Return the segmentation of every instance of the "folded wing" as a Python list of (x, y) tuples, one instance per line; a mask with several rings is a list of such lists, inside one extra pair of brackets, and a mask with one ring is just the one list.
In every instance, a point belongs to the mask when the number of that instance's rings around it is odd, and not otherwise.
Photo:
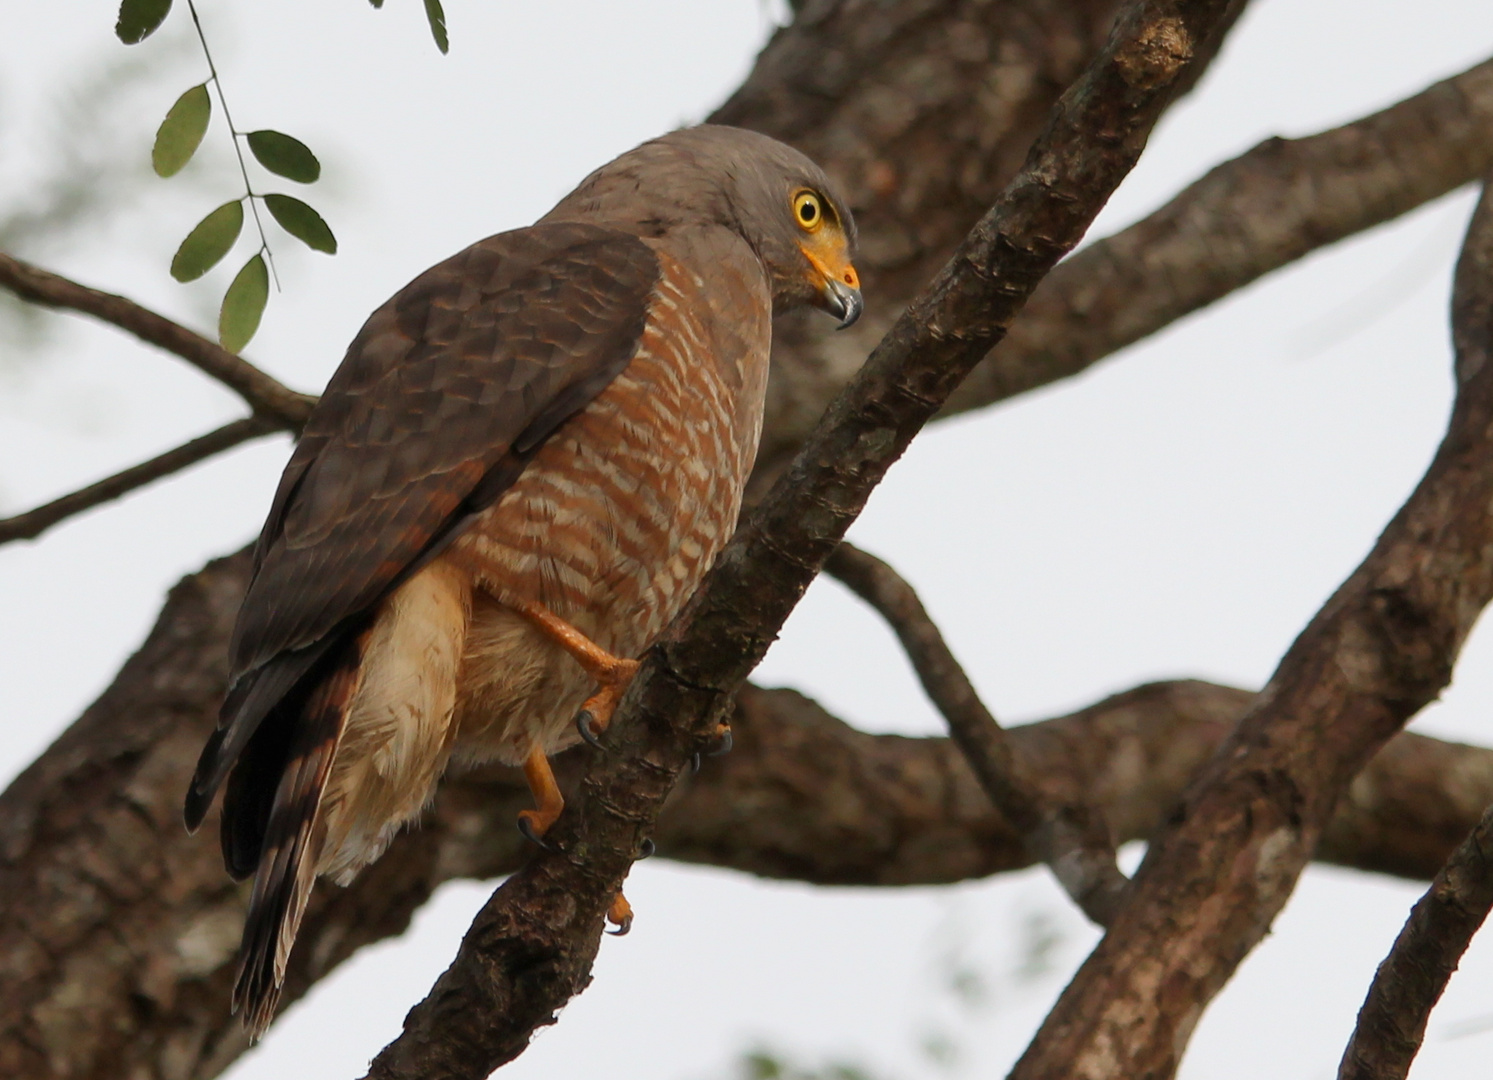
[[(285, 471), (255, 552), (255, 571), (232, 638), (230, 687), (217, 728), (204, 750), (185, 803), (188, 827), (199, 825), (216, 791), (270, 713), (329, 662), (335, 646), (358, 635), (383, 597), (443, 548), (470, 517), (500, 497), (545, 439), (598, 394), (628, 364), (641, 336), (659, 267), (652, 249), (631, 234), (585, 224), (557, 222), (487, 238), (421, 275), (369, 318), (329, 384)], [(248, 874), (261, 843), (265, 806), (237, 825), (245, 834), (231, 839), (225, 816), (225, 851), (231, 873)], [(270, 774), (285, 757), (272, 746), (260, 746), (252, 756)], [(276, 742), (292, 741), (294, 724), (281, 723)]]

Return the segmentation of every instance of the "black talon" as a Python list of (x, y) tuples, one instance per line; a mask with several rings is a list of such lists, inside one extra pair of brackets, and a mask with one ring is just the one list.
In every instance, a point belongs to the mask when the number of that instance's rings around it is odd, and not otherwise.
[(696, 752), (692, 755), (691, 762), (691, 773), (698, 773), (702, 760), (700, 752)]
[(624, 936), (628, 934), (631, 928), (633, 918), (629, 917), (614, 930), (606, 930), (605, 932), (612, 936)]
[(604, 751), (607, 749), (602, 744), (591, 726), (593, 718), (589, 710), (583, 709), (577, 716), (575, 723), (583, 741), (598, 750)]
[(654, 841), (650, 838), (645, 838), (640, 846), (639, 852), (637, 857), (639, 860), (648, 858), (654, 855), (656, 851), (656, 846)]
[(713, 757), (725, 756), (731, 752), (734, 744), (732, 730), (727, 726), (715, 745), (707, 751), (707, 755)]
[(559, 849), (549, 843), (534, 831), (531, 820), (526, 816), (520, 816), (517, 820), (518, 831), (528, 840), (546, 852), (558, 853)]

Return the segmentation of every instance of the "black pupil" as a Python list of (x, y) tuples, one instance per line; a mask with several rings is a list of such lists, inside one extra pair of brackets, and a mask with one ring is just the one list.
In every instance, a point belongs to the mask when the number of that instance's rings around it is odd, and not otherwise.
[(810, 200), (805, 200), (800, 207), (800, 216), (802, 221), (806, 223), (811, 223), (817, 216), (817, 206)]

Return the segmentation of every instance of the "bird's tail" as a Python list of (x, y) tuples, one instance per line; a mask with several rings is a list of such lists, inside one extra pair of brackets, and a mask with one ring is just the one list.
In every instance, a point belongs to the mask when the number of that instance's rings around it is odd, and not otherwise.
[(232, 1003), (255, 1042), (272, 1021), (284, 981), (288, 961), (316, 875), (325, 828), (321, 822), (322, 801), (350, 705), (360, 682), (361, 649), (351, 641), (332, 658), (305, 693), (294, 695), (281, 706), (282, 716), (270, 717), (252, 742), (230, 778), (225, 800), (224, 852), (231, 868), (254, 869), (254, 882), (244, 930)]

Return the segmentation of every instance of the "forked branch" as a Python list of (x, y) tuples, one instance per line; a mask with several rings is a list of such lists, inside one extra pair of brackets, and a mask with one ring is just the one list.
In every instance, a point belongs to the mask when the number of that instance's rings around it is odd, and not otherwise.
[[(218, 851), (180, 828), (180, 795), (222, 701), (229, 636), (253, 563), (247, 550), (192, 574), (174, 589), (148, 641), (77, 723), (0, 796), (0, 952), (10, 963), (0, 991), (0, 1075), (65, 1079), (214, 1076), (247, 1045), (241, 1024), (228, 1012), (244, 898), (224, 876)], [(747, 687), (734, 702), (735, 749), (677, 787), (653, 834), (661, 857), (805, 883), (875, 887), (945, 884), (1013, 871), (1033, 861), (1016, 830), (996, 811), (950, 739), (866, 734), (792, 690)], [(1255, 697), (1245, 690), (1190, 681), (1140, 686), (1067, 716), (1010, 729), (1013, 752), (1061, 798), (1097, 801), (1121, 842), (1152, 837), (1194, 775)], [(445, 784), (421, 828), (404, 833), (350, 888), (316, 890), (302, 935), (313, 947), (292, 953), (285, 998), (293, 1001), (364, 945), (400, 934), (435, 889), (452, 878), (495, 880), (518, 870), (533, 850), (511, 825), (530, 795), (517, 769), (458, 775)], [(1338, 864), (1429, 881), (1493, 799), (1493, 751), (1401, 733), (1376, 756), (1342, 802), (1314, 857)], [(578, 782), (588, 755), (573, 750), (555, 762), (567, 792)], [(95, 903), (100, 881), (116, 883), (113, 903)], [(57, 1001), (69, 1001), (69, 1027), (58, 1033)], [(184, 925), (203, 948), (181, 951)]]
[(65, 519), (165, 477), (251, 439), (281, 429), (299, 433), (317, 399), (291, 390), (253, 365), (197, 333), (124, 297), (98, 291), (0, 252), (0, 284), (27, 302), (84, 313), (116, 326), (187, 361), (201, 371), (235, 391), (253, 409), (253, 416), (233, 422), (154, 458), (39, 507), (0, 522), (0, 543), (32, 538)]
[[(190, 874), (211, 926), (232, 925), (240, 909), (209, 846), (186, 842), (176, 802), (221, 694), (222, 659), (248, 558), (242, 556), (183, 582), (148, 648), (127, 667), (106, 696), (0, 800), (8, 856), (25, 849), (25, 859), (1, 865), (13, 955), (38, 965), (6, 986), (23, 1021), (0, 1038), (0, 1059), (37, 1063), (14, 1074), (76, 1074), (179, 1071), (185, 1047), (199, 1047), (193, 1069), (214, 1074), (237, 1053), (242, 1039), (226, 1012), (232, 945), (210, 977), (183, 969), (176, 984), (160, 976), (179, 962), (179, 883)], [(1085, 250), (1049, 276), (996, 354), (1009, 373), (986, 385), (978, 373), (948, 408), (970, 408), (1058, 379), (1301, 255), (1396, 215), (1478, 176), (1493, 153), (1493, 71), (1485, 64), (1370, 118), (1305, 140), (1274, 140), (1219, 168), (1136, 228)], [(671, 808), (671, 824), (657, 834), (661, 852), (767, 875), (864, 884), (947, 881), (1015, 866), (1025, 854), (943, 740), (875, 739), (821, 715), (811, 740), (797, 725), (760, 727), (779, 746), (755, 787), (744, 718), (736, 755), (707, 766), (724, 785), (694, 783)], [(1469, 798), (1489, 799), (1489, 752), (1401, 735), (1369, 766), (1376, 773), (1349, 791), (1316, 856), (1370, 870), (1428, 877), (1478, 815)], [(301, 950), (293, 980), (301, 991), (360, 943), (397, 932), (443, 874), (507, 874), (521, 857), (509, 827), (518, 791), (472, 780), (445, 788), (435, 824), (402, 839), (353, 889), (318, 894), (338, 901), (323, 925), (325, 950)], [(1147, 836), (1232, 715), (1229, 691), (1190, 687), (1181, 696), (1220, 695), (1219, 715), (1186, 728), (1144, 726), (1129, 743), (1101, 740), (1090, 724), (1023, 727), (1010, 734), (1080, 790), (1095, 789), (1121, 837)], [(847, 73), (881, 93), (883, 56), (865, 52), (867, 13), (850, 4), (858, 33), (803, 49), (797, 26), (775, 43), (780, 63), (756, 77), (760, 95), (728, 119), (794, 141), (830, 164), (836, 148), (849, 148), (849, 164), (898, 160), (902, 149), (853, 124), (871, 110), (846, 106), (847, 83), (824, 84), (825, 70)], [(846, 333), (832, 338), (848, 356), (821, 386), (794, 386), (789, 412), (770, 415), (761, 464), (776, 473), (865, 352)], [(922, 237), (937, 205), (907, 185), (889, 195), (891, 233)], [(926, 30), (963, 17), (964, 5), (885, 5), (886, 17), (917, 18), (916, 30), (871, 40), (944, 40)], [(76, 898), (93, 895), (100, 850), (110, 856), (112, 879), (139, 887), (131, 906), (77, 912)], [(981, 148), (995, 186), (1031, 137), (1019, 125), (1004, 137), (1014, 150)], [(65, 997), (91, 1037), (83, 1041), (34, 1021)], [(811, 703), (787, 691), (746, 694), (743, 706), (817, 715)], [(815, 759), (828, 787), (802, 791), (802, 769), (786, 755), (805, 744), (831, 755)], [(744, 834), (735, 798), (741, 792), (780, 800)], [(908, 760), (904, 790), (929, 801), (886, 800), (888, 757)], [(136, 836), (147, 794), (155, 827), (137, 847), (97, 846), (96, 835)], [(1085, 57), (1094, 32), (1083, 22), (1072, 42), (1053, 30), (1053, 55)], [(1000, 100), (1004, 117), (1045, 112), (1046, 101), (1032, 95)], [(1037, 56), (1038, 88), (1065, 83), (1074, 72)], [(846, 798), (859, 811), (852, 843), (831, 827)], [(886, 284), (868, 297), (899, 309), (912, 289)], [(795, 379), (821, 360), (811, 347), (789, 357)], [(955, 102), (949, 131), (986, 129)], [(939, 836), (939, 845), (888, 843), (920, 828)], [(993, 36), (1008, 37), (1000, 5), (988, 5)], [(934, 142), (940, 169), (959, 146), (953, 140)], [(1111, 762), (1137, 760), (1149, 763), (1141, 778)], [(1105, 704), (1125, 716), (1141, 708), (1128, 698)], [(930, 791), (918, 779), (932, 773), (949, 784)], [(195, 621), (179, 609), (188, 600), (205, 609)], [(772, 111), (785, 101), (797, 110), (785, 120)], [(102, 760), (118, 783), (100, 782)], [(494, 827), (470, 829), (479, 813)], [(801, 29), (827, 33), (817, 18)]]
[(1116, 863), (1113, 836), (1097, 805), (1056, 798), (1044, 790), (1036, 774), (1017, 758), (1007, 735), (985, 705), (909, 583), (885, 562), (843, 541), (825, 564), (825, 571), (841, 581), (886, 619), (896, 634), (926, 693), (947, 721), (951, 736), (994, 805), (1023, 837), (1034, 858), (1046, 864), (1069, 895), (1094, 923), (1107, 926), (1124, 895), (1128, 882)]

